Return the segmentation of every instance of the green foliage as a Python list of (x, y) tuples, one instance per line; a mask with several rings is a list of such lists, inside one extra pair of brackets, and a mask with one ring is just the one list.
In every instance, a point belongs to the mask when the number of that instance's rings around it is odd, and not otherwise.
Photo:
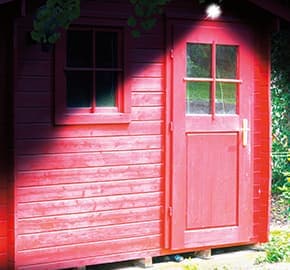
[(290, 215), (290, 172), (288, 172), (286, 173), (287, 181), (282, 187), (278, 187), (279, 192), (281, 193), (279, 197), (280, 197), (279, 200), (280, 200), (282, 204), (286, 206), (285, 209), (282, 214), (289, 218), (288, 219), (289, 221)]
[(31, 34), (32, 39), (39, 43), (48, 43), (52, 44), (56, 42), (59, 38), (61, 29), (67, 29), (72, 21), (79, 17), (80, 11), (80, 0), (47, 0), (46, 4), (40, 7), (37, 12), (33, 24), (34, 28)]
[[(31, 33), (32, 39), (39, 43), (55, 43), (59, 38), (61, 29), (67, 29), (72, 21), (79, 17), (80, 13), (80, 0), (47, 0), (46, 4), (40, 7), (37, 12), (34, 21), (34, 29)], [(128, 18), (127, 23), (132, 29), (131, 33), (133, 37), (139, 37), (142, 31), (147, 31), (151, 29), (156, 25), (158, 16), (163, 13), (165, 6), (172, 0), (129, 0), (133, 7), (133, 14)], [(199, 0), (200, 5), (201, 4), (205, 3), (205, 0)], [(222, 0), (218, 1), (222, 3)]]
[(268, 263), (283, 262), (290, 262), (290, 232), (288, 231), (280, 230), (276, 230), (271, 232), (270, 237), (270, 241), (264, 245), (265, 252), (266, 254), (264, 258), (258, 258), (257, 263), (270, 262)]
[(130, 2), (133, 6), (134, 11), (132, 16), (129, 17), (127, 23), (132, 29), (131, 33), (133, 37), (138, 37), (141, 35), (141, 31), (147, 31), (151, 29), (156, 25), (158, 16), (163, 13), (164, 8), (167, 3), (171, 1), (172, 0), (130, 0)]
[(272, 132), (273, 136), (272, 149), (272, 185), (274, 193), (281, 193), (281, 189), (278, 187), (283, 187), (287, 182), (287, 178), (286, 173), (289, 172), (289, 134), (289, 114), (290, 92), (290, 76), (289, 78), (290, 68), (289, 64), (290, 62), (290, 31), (282, 31), (273, 35), (272, 44), (272, 78), (271, 83), (272, 105)]

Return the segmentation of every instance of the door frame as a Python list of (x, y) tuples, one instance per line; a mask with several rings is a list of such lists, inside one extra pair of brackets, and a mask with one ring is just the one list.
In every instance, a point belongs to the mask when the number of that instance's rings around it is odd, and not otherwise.
[[(178, 151), (173, 144), (174, 129), (182, 130), (181, 124), (174, 120), (174, 110), (176, 109), (175, 102), (173, 98), (174, 85), (173, 72), (173, 60), (175, 56), (173, 51), (174, 45), (174, 25), (192, 26), (194, 24), (200, 26), (200, 22), (191, 20), (181, 19), (168, 19), (166, 26), (166, 67), (165, 82), (166, 100), (165, 123), (166, 130), (165, 131), (165, 206), (164, 249), (177, 250), (191, 248), (184, 245), (185, 241), (184, 237), (181, 236), (184, 231), (185, 225), (185, 220), (181, 215), (186, 209), (185, 200), (186, 190), (183, 185), (174, 185), (174, 177), (178, 168), (182, 166), (186, 161), (185, 157), (180, 159), (178, 164), (173, 167), (172, 165), (174, 158), (172, 153)], [(249, 114), (249, 127), (251, 131), (248, 136), (249, 136), (248, 158), (249, 158), (248, 165), (249, 172), (247, 176), (249, 180), (246, 182), (250, 183), (249, 194), (248, 198), (251, 199), (249, 215), (251, 221), (247, 229), (248, 231), (249, 239), (244, 241), (232, 243), (233, 244), (237, 244), (250, 243), (250, 238), (253, 233), (253, 170), (253, 138), (253, 123), (252, 119), (253, 111), (253, 96), (254, 88), (253, 89), (248, 100), (250, 109)], [(209, 24), (214, 24), (219, 27), (223, 27), (233, 25), (244, 30), (249, 31), (249, 28), (243, 24), (239, 23), (213, 22), (209, 22)], [(183, 203), (180, 199), (179, 211), (176, 211), (173, 206), (178, 199), (184, 197)], [(253, 39), (248, 45), (253, 51)], [(186, 179), (186, 174), (184, 169), (183, 175), (183, 179)], [(252, 73), (252, 80), (254, 79), (254, 75)], [(172, 237), (175, 235), (179, 235), (179, 237)], [(254, 81), (252, 81), (252, 85), (254, 86)], [(185, 144), (186, 140), (182, 142)]]

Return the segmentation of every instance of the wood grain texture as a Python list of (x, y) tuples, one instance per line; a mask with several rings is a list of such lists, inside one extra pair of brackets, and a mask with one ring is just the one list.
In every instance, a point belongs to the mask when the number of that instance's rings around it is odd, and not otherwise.
[[(184, 187), (177, 187), (183, 180), (178, 178), (176, 189), (166, 185), (171, 183), (171, 173), (185, 177), (188, 171), (180, 175), (178, 170), (172, 169), (172, 161), (176, 161), (183, 170), (186, 165), (182, 158), (173, 159), (167, 154), (172, 150), (174, 155), (181, 150), (173, 145), (168, 127), (173, 113), (179, 111), (174, 118), (178, 124), (185, 114), (181, 109), (184, 104), (184, 99), (176, 99), (173, 103), (170, 97), (176, 94), (180, 98), (179, 88), (176, 92), (170, 92), (172, 77), (166, 78), (165, 70), (171, 73), (171, 65), (167, 63), (165, 53), (170, 50), (166, 46), (165, 38), (173, 29), (165, 29), (168, 17), (161, 17), (153, 31), (145, 31), (138, 40), (130, 36), (126, 21), (131, 11), (129, 2), (125, 0), (108, 0), (101, 4), (94, 0), (89, 0), (82, 3), (81, 18), (75, 22), (78, 26), (87, 25), (124, 28), (127, 35), (125, 40), (126, 60), (124, 91), (130, 93), (130, 118), (127, 122), (110, 124), (100, 123), (62, 125), (55, 122), (55, 77), (54, 68), (57, 61), (53, 51), (46, 53), (41, 50), (40, 46), (27, 42), (27, 34), (31, 30), (32, 20), (27, 17), (18, 18), (15, 22), (15, 66), (14, 99), (15, 195), (15, 231), (0, 230), (0, 242), (9, 233), (16, 236), (15, 243), (11, 237), (11, 246), (15, 245), (17, 268), (29, 270), (50, 269), (60, 269), (165, 254), (171, 251), (164, 249), (164, 242), (170, 243), (172, 239), (166, 238), (170, 229), (174, 230), (185, 222), (185, 217), (173, 222), (169, 216), (168, 206), (172, 203), (172, 195), (177, 200), (181, 197), (186, 198), (185, 193), (180, 192)], [(266, 216), (263, 207), (267, 207), (268, 184), (264, 184), (269, 175), (264, 157), (269, 152), (268, 129), (268, 111), (261, 103), (267, 104), (268, 96), (268, 59), (263, 59), (265, 51), (261, 52), (256, 61), (254, 99), (253, 140), (255, 185), (254, 190), (255, 202), (253, 227), (257, 241), (264, 240), (266, 233)], [(183, 247), (191, 248), (194, 242), (201, 247), (207, 245), (232, 244), (238, 236), (237, 230), (228, 226), (222, 235), (221, 230), (211, 228), (195, 232), (188, 230), (185, 234), (186, 241)], [(174, 18), (182, 18), (184, 14), (191, 15), (194, 4), (188, 1), (175, 1), (169, 9)], [(0, 183), (0, 192), (3, 196), (0, 200), (0, 228), (6, 228), (7, 220), (14, 220), (13, 214), (8, 215), (5, 193), (8, 185)], [(222, 225), (232, 223), (236, 216), (226, 218), (213, 215), (215, 223)], [(215, 185), (211, 190), (218, 193), (213, 201), (217, 201), (222, 197), (221, 192)], [(0, 81), (3, 76), (2, 54), (0, 48)], [(6, 255), (0, 246), (0, 266)], [(1, 116), (3, 109), (0, 105), (0, 128), (5, 121)], [(224, 237), (225, 241), (213, 241), (217, 235)], [(191, 204), (190, 215), (194, 216), (197, 212)], [(233, 210), (236, 204), (224, 206)], [(168, 36), (168, 43), (171, 47), (172, 39)], [(238, 195), (233, 193), (231, 198), (235, 200)], [(195, 192), (193, 184), (188, 190)], [(0, 141), (5, 137), (0, 131)], [(194, 200), (188, 197), (188, 205)], [(200, 199), (201, 203), (206, 203), (206, 199)], [(189, 172), (193, 178), (196, 172)], [(196, 158), (192, 163), (201, 161)], [(188, 221), (188, 227), (194, 226)], [(165, 222), (167, 232), (165, 236)], [(198, 147), (193, 143), (192, 147)], [(187, 154), (191, 154), (190, 148)], [(260, 69), (262, 63), (264, 68)]]
[(135, 150), (133, 151), (104, 152), (82, 153), (72, 154), (68, 153), (62, 154), (53, 154), (22, 156), (18, 157), (17, 163), (15, 165), (18, 171), (42, 170), (64, 169), (75, 168), (83, 168), (92, 167), (122, 165), (154, 163), (161, 163), (161, 155), (160, 150)]
[(28, 218), (50, 216), (68, 214), (78, 213), (93, 212), (104, 211), (118, 209), (125, 209), (135, 207), (141, 207), (160, 206), (162, 198), (162, 193), (156, 192), (154, 193), (135, 194), (129, 195), (120, 195), (99, 197), (87, 198), (64, 200), (59, 200), (42, 202), (20, 203), (17, 205), (18, 218)]
[(69, 214), (65, 213), (63, 215), (49, 216), (44, 216), (31, 218), (27, 218), (19, 219), (18, 223), (19, 225), (19, 229), (18, 231), (20, 235), (41, 233), (46, 232), (54, 232), (66, 230), (74, 230), (94, 227), (103, 226), (111, 226), (121, 224), (129, 224), (139, 222), (144, 222), (157, 221), (161, 219), (162, 211), (163, 211), (160, 206), (148, 206), (144, 207), (120, 209), (117, 209), (106, 211), (79, 213)]
[(17, 187), (39, 187), (49, 185), (60, 185), (78, 183), (87, 183), (109, 181), (115, 181), (135, 179), (145, 179), (151, 177), (161, 177), (162, 172), (163, 168), (161, 164), (143, 164), (139, 165), (129, 165), (121, 166), (105, 167), (83, 168), (73, 168), (57, 170), (50, 170), (17, 172), (17, 176), (18, 182), (16, 183)]
[(12, 121), (11, 110), (12, 112), (11, 101), (12, 92), (11, 85), (12, 63), (11, 46), (12, 48), (11, 40), (12, 36), (10, 30), (12, 29), (8, 19), (9, 17), (9, 9), (5, 10), (0, 9), (0, 30), (1, 34), (0, 45), (0, 269), (8, 269), (8, 256), (10, 245), (8, 243), (9, 239), (8, 228), (8, 224), (9, 220), (8, 213), (9, 200), (13, 201), (13, 198), (8, 196), (8, 191), (12, 187), (9, 181), (11, 178), (12, 171), (10, 171), (12, 162), (11, 161), (11, 153), (10, 149), (11, 145), (11, 135)]
[(96, 242), (81, 244), (77, 244), (65, 246), (59, 246), (48, 248), (38, 249), (27, 251), (18, 252), (18, 263), (21, 265), (29, 265), (45, 263), (58, 261), (63, 260), (74, 260), (86, 257), (96, 257), (115, 254), (135, 252), (136, 251), (144, 251), (152, 249), (158, 249), (160, 245), (160, 235), (152, 235), (154, 236), (149, 236), (133, 238), (126, 238), (118, 240), (111, 240), (100, 242)]
[[(132, 106), (129, 123), (77, 125), (54, 125), (54, 85), (53, 62), (55, 61), (53, 53), (44, 54), (38, 46), (26, 44), (25, 33), (31, 28), (31, 21), (21, 17), (18, 21), (17, 31), (18, 35), (17, 44), (18, 52), (15, 91), (15, 171), (17, 217), (15, 226), (17, 234), (16, 243), (17, 262), (19, 269), (32, 268), (41, 265), (57, 265), (63, 268), (69, 267), (71, 262), (78, 260), (100, 262), (111, 256), (122, 258), (123, 254), (141, 254), (151, 250), (159, 250), (162, 231), (162, 205), (164, 189), (163, 167), (164, 113), (164, 58), (161, 53), (163, 37), (158, 35), (161, 26), (141, 39), (146, 43), (131, 39), (128, 43), (128, 72), (131, 76), (130, 89), (132, 93), (130, 97)], [(128, 14), (128, 6), (121, 0), (104, 2), (101, 7), (95, 10), (95, 1), (87, 1), (82, 10), (85, 15), (80, 23), (109, 23), (119, 26), (121, 18)], [(148, 47), (148, 42), (154, 36), (153, 48)], [(120, 8), (116, 9), (116, 3)]]
[[(108, 226), (102, 227), (93, 227), (80, 229), (51, 232), (47, 232), (38, 234), (28, 235), (19, 235), (18, 240), (18, 245), (19, 251), (44, 248), (49, 248), (54, 247), (56, 242), (60, 246), (68, 245), (72, 245), (76, 243), (83, 244), (87, 244), (93, 242), (100, 242), (110, 240), (132, 238), (137, 237), (141, 237), (153, 235), (160, 234), (161, 228), (160, 221), (149, 221), (151, 222), (135, 223)], [(1, 244), (0, 246), (0, 253), (1, 251)]]
[(270, 113), (271, 108), (269, 86), (270, 88), (270, 70), (269, 66), (270, 60), (270, 36), (265, 29), (259, 29), (256, 35), (256, 44), (254, 61), (255, 61), (254, 69), (255, 73), (254, 110), (253, 120), (254, 122), (254, 127), (253, 138), (254, 142), (253, 153), (254, 189), (255, 198), (254, 199), (254, 221), (253, 219), (254, 240), (258, 242), (263, 242), (268, 241), (270, 204), (270, 191), (271, 167), (270, 163), (271, 139), (270, 128), (271, 124)]

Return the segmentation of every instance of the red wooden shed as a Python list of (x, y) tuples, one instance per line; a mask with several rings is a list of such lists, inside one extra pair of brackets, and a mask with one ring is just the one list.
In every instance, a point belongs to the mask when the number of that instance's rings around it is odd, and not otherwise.
[(149, 257), (228, 246), (251, 244), (267, 241), (269, 222), (270, 146), (270, 61), (269, 50), (270, 32), (276, 25), (279, 17), (282, 23), (290, 20), (289, 1), (237, 1), (223, 0), (222, 15), (214, 21), (204, 14), (205, 6), (194, 0), (172, 0), (158, 19), (157, 25), (137, 38), (132, 37), (127, 21), (132, 13), (132, 6), (128, 0), (82, 1), (81, 15), (62, 36), (51, 51), (43, 51), (41, 46), (30, 41), (33, 17), (40, 1), (1, 1), (0, 2), (0, 259), (0, 269), (58, 269)]

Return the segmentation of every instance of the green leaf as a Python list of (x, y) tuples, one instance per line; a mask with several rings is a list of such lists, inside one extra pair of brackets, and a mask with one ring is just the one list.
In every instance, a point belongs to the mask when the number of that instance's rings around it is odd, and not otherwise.
[(60, 37), (60, 33), (55, 33), (49, 37), (48, 40), (49, 43), (54, 44)]
[(35, 42), (40, 42), (41, 40), (39, 33), (35, 31), (33, 31), (32, 30), (31, 35), (32, 40), (37, 41)]
[(142, 22), (141, 25), (142, 26), (144, 30), (148, 30), (152, 29), (156, 22), (156, 18), (152, 18), (148, 19)]
[(132, 30), (131, 33), (134, 38), (139, 38), (140, 36), (140, 31), (138, 30)]
[(133, 27), (135, 27), (137, 23), (136, 19), (132, 16), (130, 16), (127, 21), (128, 26)]
[(142, 6), (138, 4), (136, 5), (135, 6), (135, 14), (139, 17), (143, 17), (144, 15), (144, 10)]

